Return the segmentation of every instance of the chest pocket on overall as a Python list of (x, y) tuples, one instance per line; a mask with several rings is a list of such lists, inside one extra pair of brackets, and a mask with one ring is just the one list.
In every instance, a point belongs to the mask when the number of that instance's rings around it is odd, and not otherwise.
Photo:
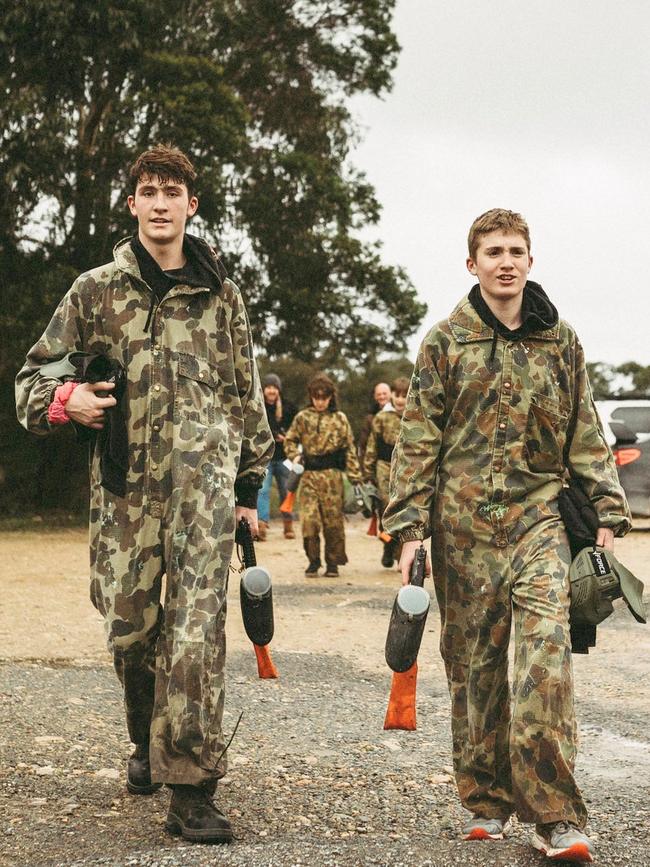
[(524, 452), (529, 468), (535, 472), (561, 472), (564, 468), (563, 452), (566, 441), (566, 431), (568, 423), (568, 416), (561, 405), (553, 399), (546, 396), (532, 393), (528, 415), (524, 443)]
[(216, 393), (218, 382), (216, 370), (207, 360), (185, 353), (178, 353), (178, 374), (175, 398), (175, 414), (179, 421), (192, 421), (207, 425), (215, 423), (216, 403)]

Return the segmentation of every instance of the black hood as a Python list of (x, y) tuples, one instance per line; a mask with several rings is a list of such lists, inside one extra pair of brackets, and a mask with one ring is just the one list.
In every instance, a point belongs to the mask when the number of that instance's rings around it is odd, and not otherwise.
[(474, 309), (484, 323), (494, 331), (490, 356), (490, 361), (494, 360), (498, 335), (507, 340), (519, 340), (524, 339), (537, 332), (544, 331), (555, 326), (558, 321), (558, 312), (546, 294), (541, 285), (533, 281), (527, 281), (523, 290), (522, 307), (521, 313), (522, 323), (518, 328), (511, 330), (497, 318), (485, 301), (480, 291), (480, 285), (476, 284), (469, 293), (469, 299)]
[(185, 234), (183, 248), (188, 261), (193, 260), (194, 270), (199, 272), (205, 280), (203, 284), (214, 290), (221, 290), (223, 281), (227, 276), (227, 272), (223, 263), (208, 244), (202, 239), (189, 234)]
[(183, 251), (186, 261), (182, 268), (163, 271), (141, 242), (137, 234), (131, 238), (130, 244), (137, 261), (141, 277), (152, 291), (150, 306), (144, 330), (148, 332), (153, 320), (153, 312), (157, 302), (160, 303), (168, 291), (177, 285), (186, 285), (194, 287), (208, 288), (212, 292), (220, 292), (227, 274), (226, 270), (222, 262), (205, 241), (193, 235), (185, 234), (183, 241)]
[(183, 250), (187, 263), (181, 268), (165, 273), (142, 244), (137, 234), (131, 240), (131, 247), (136, 257), (142, 278), (156, 293), (162, 296), (175, 285), (181, 284), (199, 287), (206, 287), (213, 291), (220, 291), (227, 272), (222, 262), (212, 251), (206, 242), (196, 236), (185, 234), (183, 241)]

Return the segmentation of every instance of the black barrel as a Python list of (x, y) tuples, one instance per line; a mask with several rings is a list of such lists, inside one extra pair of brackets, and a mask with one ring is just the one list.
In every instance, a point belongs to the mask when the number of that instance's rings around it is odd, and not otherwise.
[(385, 648), (385, 657), (388, 665), (394, 672), (406, 672), (413, 664), (417, 658), (425, 626), (430, 604), (429, 593), (422, 587), (410, 584), (401, 588), (394, 602)]
[(257, 565), (246, 569), (243, 573), (240, 584), (240, 601), (243, 621), (246, 633), (251, 641), (258, 646), (265, 646), (272, 640), (274, 632), (274, 622), (271, 578), (267, 570)]

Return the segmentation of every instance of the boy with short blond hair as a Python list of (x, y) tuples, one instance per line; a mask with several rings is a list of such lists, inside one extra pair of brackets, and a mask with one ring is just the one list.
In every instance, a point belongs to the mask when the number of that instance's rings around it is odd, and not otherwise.
[[(474, 815), (462, 832), (465, 839), (501, 839), (509, 828), (509, 817), (516, 812), (521, 821), (536, 824), (533, 845), (549, 857), (591, 862), (594, 848), (584, 831), (588, 814), (573, 774), (577, 745), (569, 629), (569, 546), (558, 508), (558, 495), (568, 475), (578, 480), (600, 517), (597, 544), (612, 549), (614, 535), (623, 535), (630, 527), (629, 510), (593, 402), (582, 348), (572, 327), (562, 320), (541, 286), (528, 280), (532, 260), (528, 227), (520, 214), (495, 208), (480, 216), (469, 231), (467, 268), (479, 281), (446, 319), (432, 328), (420, 347), (392, 465), (390, 502), (384, 516), (384, 527), (404, 543), (400, 564), (405, 584), (417, 547), (430, 536), (434, 586), (441, 614), (441, 646), (452, 702), (452, 727), (455, 776), (462, 803)], [(516, 643), (512, 701), (508, 687), (508, 644), (513, 619)]]

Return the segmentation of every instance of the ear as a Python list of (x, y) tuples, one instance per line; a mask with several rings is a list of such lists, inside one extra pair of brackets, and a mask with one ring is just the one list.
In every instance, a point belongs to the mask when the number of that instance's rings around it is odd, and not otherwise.
[(197, 196), (192, 196), (188, 202), (187, 217), (191, 217), (196, 213), (199, 204)]
[(477, 274), (477, 270), (476, 265), (474, 261), (471, 257), (468, 257), (466, 261), (466, 266), (468, 270), (471, 274), (475, 275)]
[(529, 273), (533, 265), (533, 259), (532, 255), (529, 254), (529, 260), (528, 269), (528, 273)]
[(135, 198), (132, 194), (127, 197), (127, 204), (129, 209), (132, 216), (137, 216), (135, 205)]

